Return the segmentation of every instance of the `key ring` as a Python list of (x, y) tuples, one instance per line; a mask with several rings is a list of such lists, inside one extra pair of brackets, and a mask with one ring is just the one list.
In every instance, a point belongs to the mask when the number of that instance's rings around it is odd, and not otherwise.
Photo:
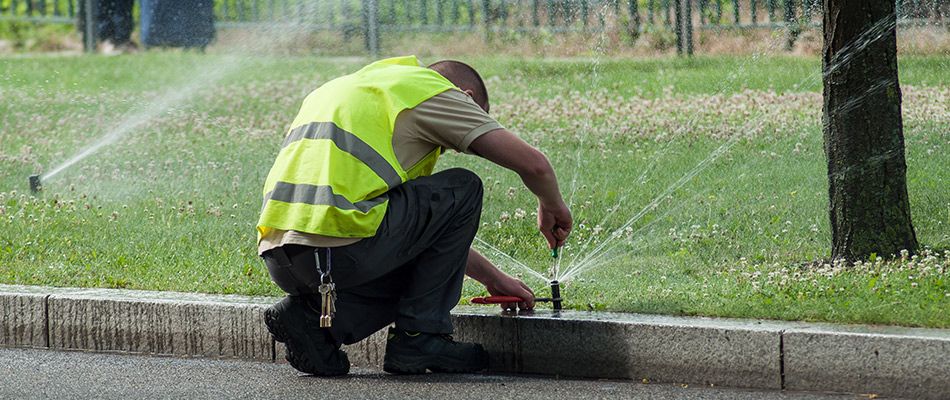
[(322, 284), (333, 284), (332, 276), (330, 275), (331, 271), (331, 251), (328, 246), (326, 249), (326, 271), (324, 271), (320, 263), (319, 256), (319, 248), (314, 248), (314, 252), (317, 268), (320, 272), (320, 280)]

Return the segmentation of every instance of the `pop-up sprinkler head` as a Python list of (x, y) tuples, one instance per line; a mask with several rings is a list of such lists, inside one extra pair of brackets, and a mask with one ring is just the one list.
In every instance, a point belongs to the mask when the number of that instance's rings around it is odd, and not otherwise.
[(560, 289), (558, 281), (555, 280), (551, 282), (551, 288), (553, 308), (555, 310), (562, 310), (562, 300), (560, 294)]
[(40, 175), (32, 175), (29, 177), (29, 181), (30, 189), (33, 194), (37, 194), (41, 189), (42, 191), (42, 186), (40, 180)]

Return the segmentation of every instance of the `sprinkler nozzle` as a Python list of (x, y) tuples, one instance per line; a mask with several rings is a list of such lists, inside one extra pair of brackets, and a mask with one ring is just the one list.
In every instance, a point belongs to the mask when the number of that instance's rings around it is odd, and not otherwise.
[(29, 183), (30, 189), (33, 194), (35, 194), (42, 190), (42, 186), (40, 180), (40, 175), (33, 175), (29, 176)]
[(560, 294), (559, 281), (555, 280), (551, 282), (551, 288), (553, 308), (555, 310), (562, 310), (562, 300)]

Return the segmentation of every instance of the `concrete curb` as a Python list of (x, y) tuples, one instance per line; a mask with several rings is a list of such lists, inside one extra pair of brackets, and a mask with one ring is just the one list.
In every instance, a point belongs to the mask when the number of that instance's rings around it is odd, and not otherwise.
[[(932, 399), (950, 397), (950, 330), (913, 328), (606, 313), (541, 311), (523, 315), (503, 315), (494, 307), (459, 307), (453, 312), (458, 340), (482, 342), (490, 354), (494, 372), (554, 375), (566, 377), (629, 379), (756, 389), (862, 393)], [(85, 289), (0, 285), (0, 345), (57, 349), (76, 349), (271, 361), (283, 359), (283, 346), (276, 346), (262, 323), (262, 312), (278, 298), (104, 289)], [(384, 330), (357, 344), (346, 347), (352, 363), (365, 367), (380, 367), (385, 347)]]

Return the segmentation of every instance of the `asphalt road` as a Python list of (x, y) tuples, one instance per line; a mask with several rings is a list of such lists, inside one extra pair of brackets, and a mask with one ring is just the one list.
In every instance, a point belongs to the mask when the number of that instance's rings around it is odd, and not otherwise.
[(739, 390), (705, 386), (660, 384), (625, 381), (591, 380), (570, 380), (536, 377), (478, 374), (429, 374), (413, 376), (397, 376), (373, 369), (354, 368), (347, 377), (319, 378), (298, 373), (286, 363), (279, 363), (150, 356), (0, 347), (0, 399), (158, 399), (227, 398), (256, 399), (293, 398), (337, 399), (543, 399), (657, 399), (855, 399), (869, 396)]

